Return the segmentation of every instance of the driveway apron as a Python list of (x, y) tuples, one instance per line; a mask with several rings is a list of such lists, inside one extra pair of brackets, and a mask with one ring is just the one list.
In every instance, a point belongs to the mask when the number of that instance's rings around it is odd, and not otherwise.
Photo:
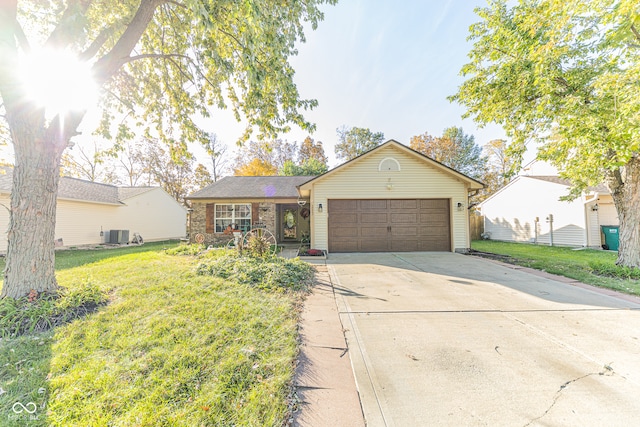
[(328, 262), (367, 426), (498, 426), (626, 426), (640, 423), (640, 304), (512, 269), (482, 259), (451, 253), (383, 253), (377, 254), (332, 254)]

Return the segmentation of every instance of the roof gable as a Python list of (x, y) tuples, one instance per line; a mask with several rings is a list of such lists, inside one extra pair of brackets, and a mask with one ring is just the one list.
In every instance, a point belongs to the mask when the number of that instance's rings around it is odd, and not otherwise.
[[(104, 204), (123, 205), (122, 201), (134, 196), (160, 187), (118, 187), (114, 185), (94, 182), (81, 179), (63, 176), (59, 180), (57, 199), (74, 200), (87, 202)], [(5, 167), (0, 169), (0, 192), (10, 193), (12, 188), (13, 174), (13, 167)]]
[[(543, 183), (559, 185), (569, 189), (572, 185), (570, 180), (556, 176), (540, 175), (536, 176), (524, 175), (518, 175), (508, 183), (479, 204), (480, 207), (498, 197), (505, 191), (512, 186), (516, 185), (523, 180), (534, 180)], [(608, 194), (610, 193), (605, 184), (600, 184), (594, 187), (589, 187), (587, 194), (595, 192), (602, 194)]]
[(332, 169), (324, 174), (314, 178), (299, 186), (300, 190), (310, 190), (311, 184), (327, 178), (334, 175), (363, 161), (378, 151), (391, 147), (396, 149), (407, 155), (417, 159), (443, 173), (448, 175), (457, 180), (468, 184), (470, 189), (480, 189), (484, 187), (482, 183), (424, 155), (392, 139), (377, 147)]

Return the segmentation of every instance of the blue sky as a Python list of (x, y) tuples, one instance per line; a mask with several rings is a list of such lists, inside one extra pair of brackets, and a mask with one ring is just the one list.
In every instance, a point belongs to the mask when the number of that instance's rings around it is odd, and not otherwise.
[[(303, 98), (316, 98), (320, 105), (311, 112), (307, 112), (306, 117), (318, 126), (312, 138), (322, 141), (332, 167), (337, 165), (333, 147), (337, 141), (336, 128), (343, 126), (368, 128), (385, 133), (385, 139), (395, 139), (407, 145), (411, 136), (427, 132), (438, 137), (447, 126), (462, 126), (467, 134), (475, 135), (477, 144), (484, 145), (488, 140), (506, 137), (501, 128), (493, 125), (480, 130), (471, 119), (462, 120), (463, 108), (448, 101), (447, 96), (454, 94), (464, 79), (458, 73), (467, 60), (467, 54), (471, 46), (466, 40), (469, 26), (480, 19), (473, 11), (475, 7), (486, 5), (482, 0), (462, 0), (434, 1), (344, 0), (333, 6), (322, 6), (326, 16), (315, 31), (306, 31), (307, 43), (299, 45), (299, 55), (290, 60), (296, 72), (296, 83)], [(236, 124), (229, 112), (216, 112), (206, 126), (208, 131), (216, 132), (220, 139), (235, 149), (235, 142), (241, 134), (243, 126)], [(295, 126), (290, 133), (280, 136), (290, 141), (302, 141), (308, 134)]]

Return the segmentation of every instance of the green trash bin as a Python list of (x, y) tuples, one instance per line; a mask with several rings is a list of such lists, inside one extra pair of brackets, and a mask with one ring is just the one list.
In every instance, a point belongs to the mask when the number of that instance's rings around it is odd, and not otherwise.
[(618, 251), (619, 243), (619, 226), (608, 226), (602, 225), (601, 229), (603, 236), (603, 249), (607, 250)]

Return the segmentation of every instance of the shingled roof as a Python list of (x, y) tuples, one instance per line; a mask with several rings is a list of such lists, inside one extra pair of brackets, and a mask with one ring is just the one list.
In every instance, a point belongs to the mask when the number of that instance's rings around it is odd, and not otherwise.
[[(123, 205), (122, 201), (134, 196), (153, 189), (153, 187), (124, 187), (120, 188), (114, 185), (98, 183), (70, 177), (61, 177), (58, 190), (58, 198), (62, 199), (75, 200), (106, 204)], [(0, 193), (11, 193), (12, 181), (13, 168), (5, 167), (0, 169)]]
[[(529, 178), (545, 181), (567, 186), (567, 187), (571, 187), (572, 184), (570, 180), (562, 178), (558, 176), (548, 176), (532, 175), (534, 176), (523, 175)], [(609, 192), (608, 188), (604, 184), (600, 184), (594, 187), (589, 187), (589, 190), (592, 191), (604, 194), (608, 194)]]
[(296, 187), (316, 177), (314, 176), (230, 176), (222, 179), (188, 196), (187, 199), (245, 199), (266, 198), (273, 199), (298, 198), (298, 193)]
[(158, 187), (152, 187), (146, 186), (148, 187), (118, 187), (119, 200), (125, 200), (134, 197), (152, 190)]

